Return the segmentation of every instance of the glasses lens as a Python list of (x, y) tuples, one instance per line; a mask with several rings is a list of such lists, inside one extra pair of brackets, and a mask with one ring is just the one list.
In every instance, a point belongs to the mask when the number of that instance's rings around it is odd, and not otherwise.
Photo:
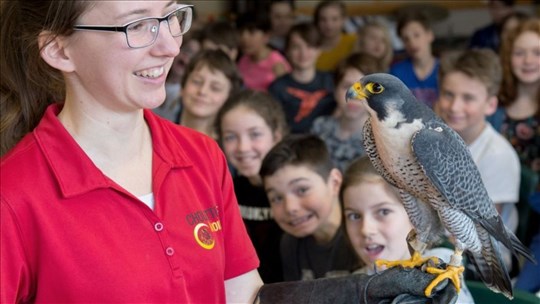
[(143, 47), (152, 44), (158, 32), (159, 28), (159, 21), (156, 19), (146, 19), (130, 24), (127, 28), (126, 34), (129, 46), (134, 48)]
[(168, 23), (171, 34), (175, 37), (180, 36), (186, 33), (189, 29), (191, 25), (191, 18), (192, 14), (191, 7), (186, 7), (178, 10), (174, 12), (169, 16)]

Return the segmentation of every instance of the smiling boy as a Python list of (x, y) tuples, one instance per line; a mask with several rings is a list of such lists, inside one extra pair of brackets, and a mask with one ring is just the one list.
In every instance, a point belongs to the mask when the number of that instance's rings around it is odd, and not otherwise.
[(314, 135), (292, 135), (285, 138), (272, 149), (265, 157), (260, 172), (275, 220), (285, 232), (280, 246), (283, 263), (284, 277), (286, 281), (315, 279), (325, 277), (333, 277), (347, 275), (357, 263), (357, 259), (353, 250), (347, 243), (344, 232), (338, 196), (342, 178), (340, 171), (334, 166), (324, 142), (318, 137)]
[[(441, 118), (462, 137), (467, 145), (480, 172), (482, 179), (490, 197), (494, 203), (506, 226), (515, 232), (518, 222), (517, 209), (515, 205), (519, 198), (520, 168), (518, 156), (508, 141), (493, 128), (486, 120), (486, 116), (493, 114), (496, 110), (498, 101), (497, 97), (502, 75), (498, 57), (494, 52), (488, 49), (473, 49), (444, 58), (441, 62), (440, 71), (440, 95), (436, 107)], [(510, 266), (510, 255), (506, 253), (505, 257), (507, 266)]]

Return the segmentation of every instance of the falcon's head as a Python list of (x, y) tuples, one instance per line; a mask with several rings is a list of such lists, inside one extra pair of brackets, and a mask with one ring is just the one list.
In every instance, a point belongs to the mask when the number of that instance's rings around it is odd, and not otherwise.
[(375, 116), (378, 120), (383, 121), (390, 119), (397, 123), (405, 121), (411, 121), (417, 118), (422, 118), (425, 111), (424, 106), (418, 102), (412, 93), (404, 83), (398, 78), (390, 74), (381, 73), (367, 75), (363, 77), (349, 88), (346, 94), (346, 101), (357, 100), (365, 100), (364, 104), (366, 105), (371, 116)]

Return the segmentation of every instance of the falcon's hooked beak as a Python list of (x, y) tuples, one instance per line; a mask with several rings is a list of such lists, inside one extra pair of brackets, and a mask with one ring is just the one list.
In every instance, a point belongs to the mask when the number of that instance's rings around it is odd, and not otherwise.
[(362, 86), (361, 82), (356, 82), (347, 90), (346, 95), (346, 100), (347, 102), (352, 99), (358, 100), (362, 99), (366, 99), (370, 94), (368, 90), (366, 90), (366, 87)]

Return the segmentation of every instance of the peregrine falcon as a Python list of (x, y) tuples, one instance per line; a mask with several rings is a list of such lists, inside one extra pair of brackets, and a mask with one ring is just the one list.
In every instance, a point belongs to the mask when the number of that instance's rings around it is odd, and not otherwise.
[(534, 262), (532, 254), (503, 223), (487, 193), (477, 168), (466, 145), (459, 135), (439, 119), (432, 110), (425, 105), (417, 101), (408, 88), (397, 78), (389, 74), (379, 73), (365, 76), (350, 87), (346, 94), (347, 101), (357, 100), (363, 103), (370, 115), (363, 129), (365, 150), (374, 166), (387, 181), (399, 189), (400, 195), (408, 215), (414, 227), (407, 239), (413, 251), (411, 261), (380, 261), (379, 263), (390, 267), (398, 264), (413, 267), (424, 262), (421, 255), (425, 248), (438, 240), (446, 231), (453, 237), (455, 249), (447, 268), (442, 271), (428, 268), (427, 272), (438, 273), (437, 277), (426, 290), (426, 296), (430, 295), (433, 287), (446, 278), (450, 279), (459, 291), (460, 276), (464, 269), (462, 265), (462, 255), (465, 251), (468, 261), (474, 266), (484, 283), (495, 292), (500, 292), (512, 299), (512, 288), (508, 272), (501, 258), (497, 241), (501, 243), (515, 254), (520, 254)]

